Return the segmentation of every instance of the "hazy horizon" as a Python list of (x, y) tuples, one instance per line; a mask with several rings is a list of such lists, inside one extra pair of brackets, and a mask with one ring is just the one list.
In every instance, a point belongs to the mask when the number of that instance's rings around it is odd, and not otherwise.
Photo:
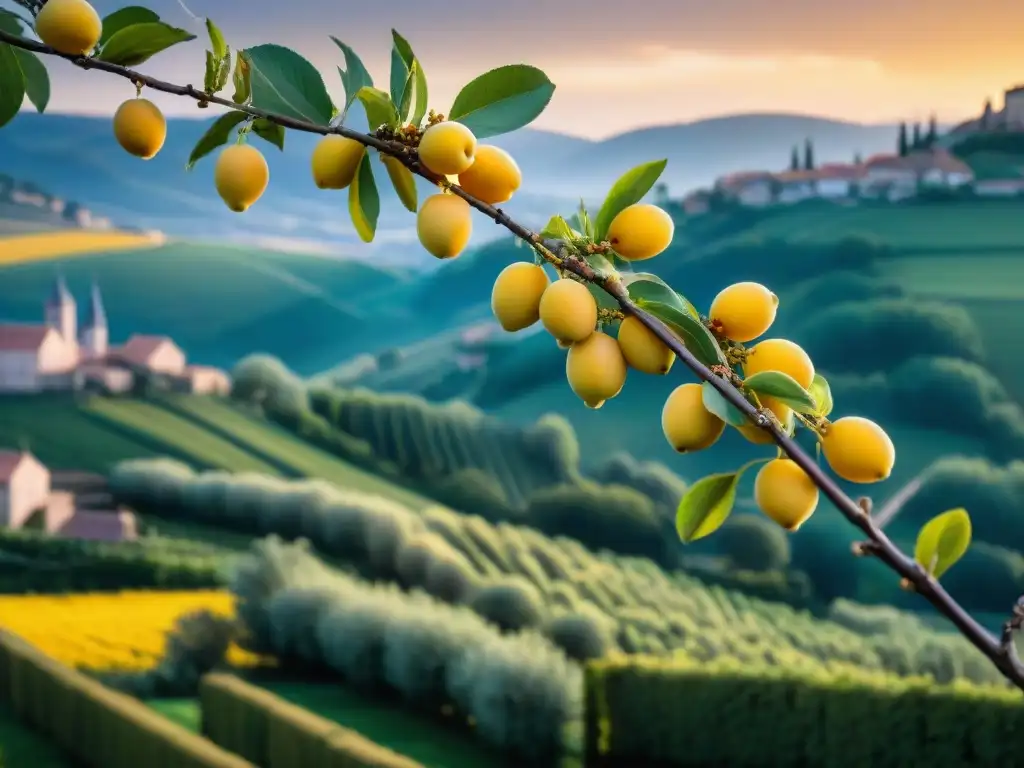
[[(392, 26), (408, 38), (428, 74), (433, 108), (444, 111), (463, 84), (491, 67), (524, 61), (545, 69), (557, 87), (554, 99), (533, 127), (598, 140), (632, 130), (748, 113), (801, 114), (870, 125), (928, 118), (933, 111), (942, 123), (954, 123), (978, 114), (987, 97), (999, 108), (1004, 90), (1020, 81), (1019, 43), (1014, 32), (1024, 21), (1024, 4), (1001, 0), (983, 0), (967, 5), (949, 0), (864, 1), (854, 6), (809, 0), (721, 0), (714, 5), (687, 0), (637, 0), (626, 5), (604, 0), (522, 1), (516, 4), (458, 0), (436, 3), (408, 0), (369, 4), (343, 10), (329, 0), (295, 0), (288, 4), (252, 0), (241, 7), (198, 0), (152, 0), (148, 3), (168, 23), (194, 31), (199, 39), (173, 48), (138, 68), (147, 74), (178, 83), (201, 83), (206, 40), (203, 17), (210, 13), (234, 48), (273, 42), (296, 49), (320, 69), (334, 98), (343, 97), (336, 68), (344, 59), (328, 37), (332, 34), (354, 47), (378, 82), (387, 81)], [(135, 91), (124, 79), (75, 69), (69, 62), (54, 61), (53, 112), (107, 115)], [(152, 97), (168, 115), (196, 116), (194, 104), (179, 97), (153, 93)], [(126, 5), (125, 0), (93, 0), (101, 15)]]
[[(774, 117), (831, 121), (835, 123), (866, 127), (882, 127), (894, 124), (899, 121), (857, 121), (811, 112), (754, 111), (718, 114), (687, 120), (639, 125), (604, 136), (596, 137), (575, 133), (569, 130), (531, 125), (526, 129), (584, 141), (599, 142), (609, 140), (618, 136), (639, 131), (685, 126), (719, 120), (766, 117)], [(48, 108), (45, 114), (71, 117), (104, 118), (112, 116), (112, 111), (64, 110)], [(228, 111), (213, 105), (199, 114), (171, 114), (166, 117), (172, 120), (190, 120), (201, 122), (210, 120), (223, 111)], [(36, 109), (27, 103), (22, 112), (34, 113)]]

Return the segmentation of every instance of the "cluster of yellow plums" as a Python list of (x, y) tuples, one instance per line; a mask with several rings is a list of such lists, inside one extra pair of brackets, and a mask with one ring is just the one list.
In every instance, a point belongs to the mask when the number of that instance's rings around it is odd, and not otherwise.
[[(543, 266), (525, 262), (508, 265), (497, 278), (492, 291), (492, 311), (504, 330), (520, 331), (539, 321), (561, 346), (567, 347), (566, 375), (572, 391), (590, 408), (598, 408), (623, 390), (629, 368), (651, 375), (666, 375), (675, 361), (675, 354), (635, 316), (627, 315), (618, 326), (617, 339), (597, 329), (598, 305), (587, 286), (567, 276), (551, 282)], [(854, 483), (874, 483), (888, 478), (895, 463), (895, 447), (881, 426), (863, 417), (849, 416), (830, 422), (822, 418), (813, 423), (826, 461), (837, 476)], [(820, 491), (808, 475), (790, 458), (775, 458), (761, 468), (755, 480), (755, 500), (760, 510), (787, 530), (796, 531), (816, 510)], [(713, 300), (709, 315), (711, 329), (721, 338), (742, 344), (762, 337), (774, 322), (778, 306), (777, 296), (760, 284), (744, 281), (725, 288)], [(672, 390), (663, 407), (661, 421), (664, 437), (677, 452), (688, 453), (709, 448), (722, 437), (727, 423), (705, 407), (701, 383), (685, 383)], [(652, 257), (667, 247), (673, 235), (671, 220), (657, 207), (637, 204), (626, 209), (612, 222), (609, 238), (629, 261)], [(742, 368), (745, 378), (768, 370), (784, 373), (809, 390), (816, 375), (812, 360), (800, 346), (786, 339), (764, 339), (748, 349)], [(759, 401), (788, 430), (797, 416), (787, 404), (767, 396)], [(760, 445), (774, 442), (770, 433), (752, 423), (736, 428), (748, 440)]]

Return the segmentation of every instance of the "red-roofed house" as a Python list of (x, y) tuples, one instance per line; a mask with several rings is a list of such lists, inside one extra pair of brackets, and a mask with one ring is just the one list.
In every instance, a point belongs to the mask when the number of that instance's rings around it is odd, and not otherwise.
[(147, 369), (154, 372), (177, 376), (185, 374), (186, 358), (184, 353), (169, 337), (136, 334), (131, 336), (125, 344), (110, 350), (109, 357), (114, 360), (123, 360), (134, 366)]
[(816, 196), (816, 171), (797, 170), (784, 172), (775, 175), (777, 186), (777, 202), (784, 204), (796, 203)]
[(19, 528), (38, 510), (46, 507), (51, 491), (49, 470), (28, 452), (0, 451), (0, 524), (9, 528)]
[(716, 182), (716, 189), (736, 200), (742, 205), (758, 207), (770, 205), (774, 200), (775, 178), (772, 173), (762, 172), (744, 172), (727, 175)]
[(818, 196), (828, 199), (838, 199), (855, 197), (859, 192), (860, 183), (865, 174), (865, 170), (862, 166), (841, 164), (826, 164), (818, 168), (816, 173), (817, 177), (816, 188)]
[(213, 395), (221, 395), (225, 396), (230, 393), (231, 381), (229, 376), (221, 369), (205, 366), (186, 366), (185, 373), (190, 385), (190, 391), (196, 394)]

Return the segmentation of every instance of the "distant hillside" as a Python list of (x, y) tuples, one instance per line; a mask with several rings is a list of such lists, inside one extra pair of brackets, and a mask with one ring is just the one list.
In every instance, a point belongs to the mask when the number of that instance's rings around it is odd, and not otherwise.
[(400, 272), (369, 266), (365, 262), (221, 245), (171, 243), (155, 249), (109, 253), (0, 267), (0, 321), (41, 322), (43, 304), (58, 268), (65, 274), (71, 290), (83, 300), (94, 277), (102, 289), (114, 342), (136, 333), (170, 335), (196, 363), (230, 367), (241, 357), (254, 351), (270, 351), (306, 374), (324, 369), (349, 356), (390, 343), (406, 343), (422, 332), (409, 322), (401, 302), (390, 303), (381, 296), (402, 290), (408, 278)]
[[(346, 194), (318, 191), (310, 178), (307, 161), (317, 137), (289, 132), (284, 152), (263, 144), (271, 170), (271, 185), (252, 215), (240, 217), (227, 211), (214, 193), (210, 158), (187, 174), (183, 169), (192, 147), (205, 130), (209, 121), (170, 119), (167, 143), (157, 157), (145, 164), (123, 152), (112, 136), (109, 119), (24, 112), (0, 133), (0, 171), (35, 183), (65, 198), (81, 200), (101, 215), (142, 228), (195, 236), (271, 241), (287, 239), (325, 244), (357, 256), (428, 266), (435, 264), (415, 242), (413, 217), (400, 206), (392, 190), (384, 190), (379, 241), (368, 247), (357, 240), (346, 213)], [(570, 209), (581, 196), (597, 205), (607, 186), (630, 166), (661, 157), (670, 158), (664, 180), (677, 191), (707, 183), (721, 173), (750, 168), (781, 168), (787, 163), (791, 146), (808, 138), (814, 140), (819, 161), (848, 160), (857, 152), (867, 154), (892, 148), (896, 134), (895, 126), (869, 126), (795, 115), (740, 115), (630, 132), (598, 143), (528, 128), (493, 141), (513, 153), (523, 170), (524, 188), (505, 209), (528, 225), (541, 226), (554, 211)], [(480, 243), (496, 236), (493, 228), (478, 226), (474, 237)], [(422, 182), (422, 194), (430, 193), (430, 186)]]
[(13, 232), (31, 232), (50, 229), (72, 228), (95, 229), (108, 229), (113, 225), (109, 220), (96, 216), (85, 206), (74, 200), (66, 200), (31, 182), (0, 173), (0, 235)]

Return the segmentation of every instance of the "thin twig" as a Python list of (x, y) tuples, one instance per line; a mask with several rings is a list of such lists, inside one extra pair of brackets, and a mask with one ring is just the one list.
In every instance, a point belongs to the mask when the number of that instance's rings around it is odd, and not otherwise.
[(618, 302), (624, 314), (633, 316), (649, 329), (699, 378), (710, 383), (730, 404), (771, 434), (777, 444), (806, 474), (847, 520), (863, 532), (869, 540), (861, 545), (864, 554), (871, 554), (887, 565), (911, 588), (935, 607), (1016, 686), (1024, 690), (1024, 669), (1011, 641), (1024, 616), (1009, 621), (998, 639), (965, 611), (934, 578), (896, 546), (859, 504), (845, 494), (820, 466), (771, 420), (765, 425), (756, 408), (728, 381), (703, 365), (661, 321), (639, 308), (616, 275), (600, 274), (562, 242), (543, 240), (539, 235), (516, 222), (501, 210), (476, 199), (457, 186), (447, 184), (422, 166), (413, 150), (397, 142), (387, 141), (340, 126), (321, 125), (277, 114), (204, 93), (190, 85), (182, 86), (162, 81), (124, 67), (89, 58), (62, 54), (40, 43), (15, 36), (0, 30), (0, 41), (33, 52), (62, 58), (83, 69), (102, 70), (164, 93), (189, 97), (200, 103), (217, 104), (295, 130), (324, 135), (336, 134), (356, 140), (385, 154), (398, 158), (415, 173), (443, 186), (520, 239), (524, 240), (547, 260), (558, 267), (602, 288)]

